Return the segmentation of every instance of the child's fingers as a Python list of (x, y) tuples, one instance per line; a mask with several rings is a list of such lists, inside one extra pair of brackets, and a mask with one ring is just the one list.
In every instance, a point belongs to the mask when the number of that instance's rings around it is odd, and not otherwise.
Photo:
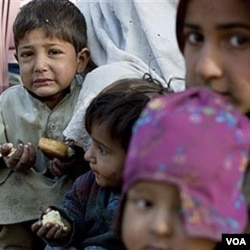
[(56, 166), (55, 165), (53, 161), (50, 161), (48, 167), (51, 174), (55, 176), (62, 176), (63, 174), (63, 172)]
[(63, 233), (63, 228), (57, 224), (51, 226), (50, 227), (46, 234), (46, 238), (50, 239), (54, 238), (52, 239), (59, 239), (65, 236)]
[(13, 144), (11, 143), (5, 143), (1, 145), (0, 148), (0, 152), (3, 156), (7, 156), (10, 152), (11, 148), (13, 148)]
[(27, 146), (29, 153), (28, 161), (28, 165), (32, 167), (35, 163), (36, 159), (36, 152), (32, 144), (30, 143), (29, 143), (25, 146)]
[(41, 225), (39, 229), (37, 230), (36, 234), (40, 237), (44, 237), (48, 238), (49, 239), (53, 237), (53, 236), (49, 238), (50, 237), (47, 237), (47, 235), (50, 230), (53, 226), (52, 224), (48, 223), (44, 224), (46, 225)]
[(60, 239), (67, 236), (69, 232), (67, 232), (69, 231), (62, 228), (64, 227), (60, 226), (59, 227), (59, 228), (56, 232), (54, 238), (56, 239)]
[(42, 225), (42, 223), (40, 220), (32, 224), (31, 229), (32, 231), (36, 233)]

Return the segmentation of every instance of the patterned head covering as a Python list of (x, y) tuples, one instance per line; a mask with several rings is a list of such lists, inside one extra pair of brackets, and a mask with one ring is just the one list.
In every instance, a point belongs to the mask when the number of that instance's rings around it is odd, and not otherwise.
[(205, 237), (220, 242), (222, 233), (238, 233), (243, 232), (247, 219), (247, 208), (241, 191), (242, 183), (247, 163), (250, 144), (249, 134), (250, 130), (250, 124), (246, 117), (238, 112), (234, 107), (224, 101), (220, 96), (205, 88), (190, 88), (189, 90), (157, 98), (150, 101), (135, 126), (126, 162), (124, 175), (123, 194), (127, 192), (131, 185), (139, 181), (146, 180), (175, 184), (179, 188), (182, 205), (184, 227), (190, 236)]

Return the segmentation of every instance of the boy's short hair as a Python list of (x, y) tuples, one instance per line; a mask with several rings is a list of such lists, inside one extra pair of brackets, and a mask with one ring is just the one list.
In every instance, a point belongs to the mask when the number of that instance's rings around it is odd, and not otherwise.
[(19, 42), (27, 33), (35, 29), (40, 28), (43, 30), (48, 37), (55, 36), (60, 39), (70, 43), (74, 46), (77, 53), (83, 48), (87, 47), (87, 31), (86, 22), (84, 16), (81, 12), (73, 3), (68, 0), (33, 0), (28, 3), (22, 7), (15, 20), (13, 27), (15, 46), (17, 50)]
[(93, 99), (86, 111), (85, 120), (85, 126), (87, 131), (90, 135), (94, 125), (104, 125), (111, 138), (119, 141), (126, 152), (128, 147), (133, 125), (143, 109), (150, 99), (154, 97), (168, 92), (168, 90), (158, 83), (149, 81), (144, 79), (122, 79), (124, 80), (119, 80), (107, 87), (98, 95)]

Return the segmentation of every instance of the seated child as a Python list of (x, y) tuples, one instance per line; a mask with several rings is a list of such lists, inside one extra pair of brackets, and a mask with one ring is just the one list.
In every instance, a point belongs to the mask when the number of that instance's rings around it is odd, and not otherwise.
[(150, 102), (136, 123), (127, 155), (124, 171), (122, 192), (123, 196), (116, 225), (116, 230), (122, 237), (127, 249), (132, 250), (149, 249), (194, 250), (207, 250), (218, 249), (222, 233), (243, 233), (247, 220), (247, 211), (245, 202), (241, 191), (242, 183), (246, 167), (250, 145), (249, 136), (250, 128), (248, 120), (217, 94), (206, 88), (191, 88), (186, 91), (162, 97), (156, 98)]
[(71, 188), (74, 179), (85, 171), (84, 166), (65, 167), (59, 174), (51, 170), (49, 158), (44, 155), (38, 148), (39, 139), (44, 136), (61, 142), (65, 139), (63, 132), (71, 119), (82, 85), (77, 79), (77, 75), (84, 71), (89, 60), (90, 53), (87, 47), (87, 34), (85, 18), (77, 7), (68, 0), (33, 0), (24, 5), (17, 14), (13, 27), (16, 56), (19, 66), (22, 83), (7, 89), (0, 95), (0, 151), (1, 155), (0, 164), (0, 249), (16, 249), (37, 250), (44, 249), (43, 242), (34, 235), (30, 228), (34, 221), (38, 219), (41, 213), (40, 208), (45, 204), (60, 204), (63, 195)]
[(86, 112), (85, 126), (92, 139), (92, 144), (85, 154), (85, 159), (89, 162), (91, 170), (77, 179), (72, 188), (65, 196), (61, 206), (57, 207), (55, 206), (51, 207), (44, 212), (47, 213), (52, 210), (58, 210), (63, 221), (64, 227), (57, 224), (49, 223), (44, 224), (41, 220), (33, 224), (32, 229), (38, 236), (43, 238), (50, 246), (58, 246), (62, 247), (73, 246), (82, 249), (91, 249), (91, 247), (98, 249), (124, 249), (123, 243), (113, 233), (111, 229), (111, 224), (114, 211), (118, 204), (121, 190), (123, 166), (133, 124), (138, 117), (148, 101), (153, 97), (168, 92), (160, 84), (142, 79), (127, 79), (125, 80), (119, 80), (106, 88), (92, 100)]

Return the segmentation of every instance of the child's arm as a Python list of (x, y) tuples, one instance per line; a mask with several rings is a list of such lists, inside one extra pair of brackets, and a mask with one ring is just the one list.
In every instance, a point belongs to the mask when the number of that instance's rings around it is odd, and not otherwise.
[[(41, 220), (38, 221), (32, 225), (32, 229), (38, 236), (43, 238), (49, 245), (60, 246), (67, 246), (71, 244), (78, 244), (85, 236), (88, 231), (88, 227), (85, 222), (85, 217), (86, 207), (88, 200), (90, 190), (95, 179), (94, 175), (90, 171), (84, 175), (80, 176), (74, 183), (70, 191), (65, 194), (62, 204), (58, 207), (51, 206), (50, 209), (57, 210), (62, 218), (64, 226), (68, 229), (65, 231), (63, 231), (63, 226), (57, 225), (52, 225), (49, 223), (43, 224)], [(47, 213), (49, 210), (45, 209), (43, 213)]]

